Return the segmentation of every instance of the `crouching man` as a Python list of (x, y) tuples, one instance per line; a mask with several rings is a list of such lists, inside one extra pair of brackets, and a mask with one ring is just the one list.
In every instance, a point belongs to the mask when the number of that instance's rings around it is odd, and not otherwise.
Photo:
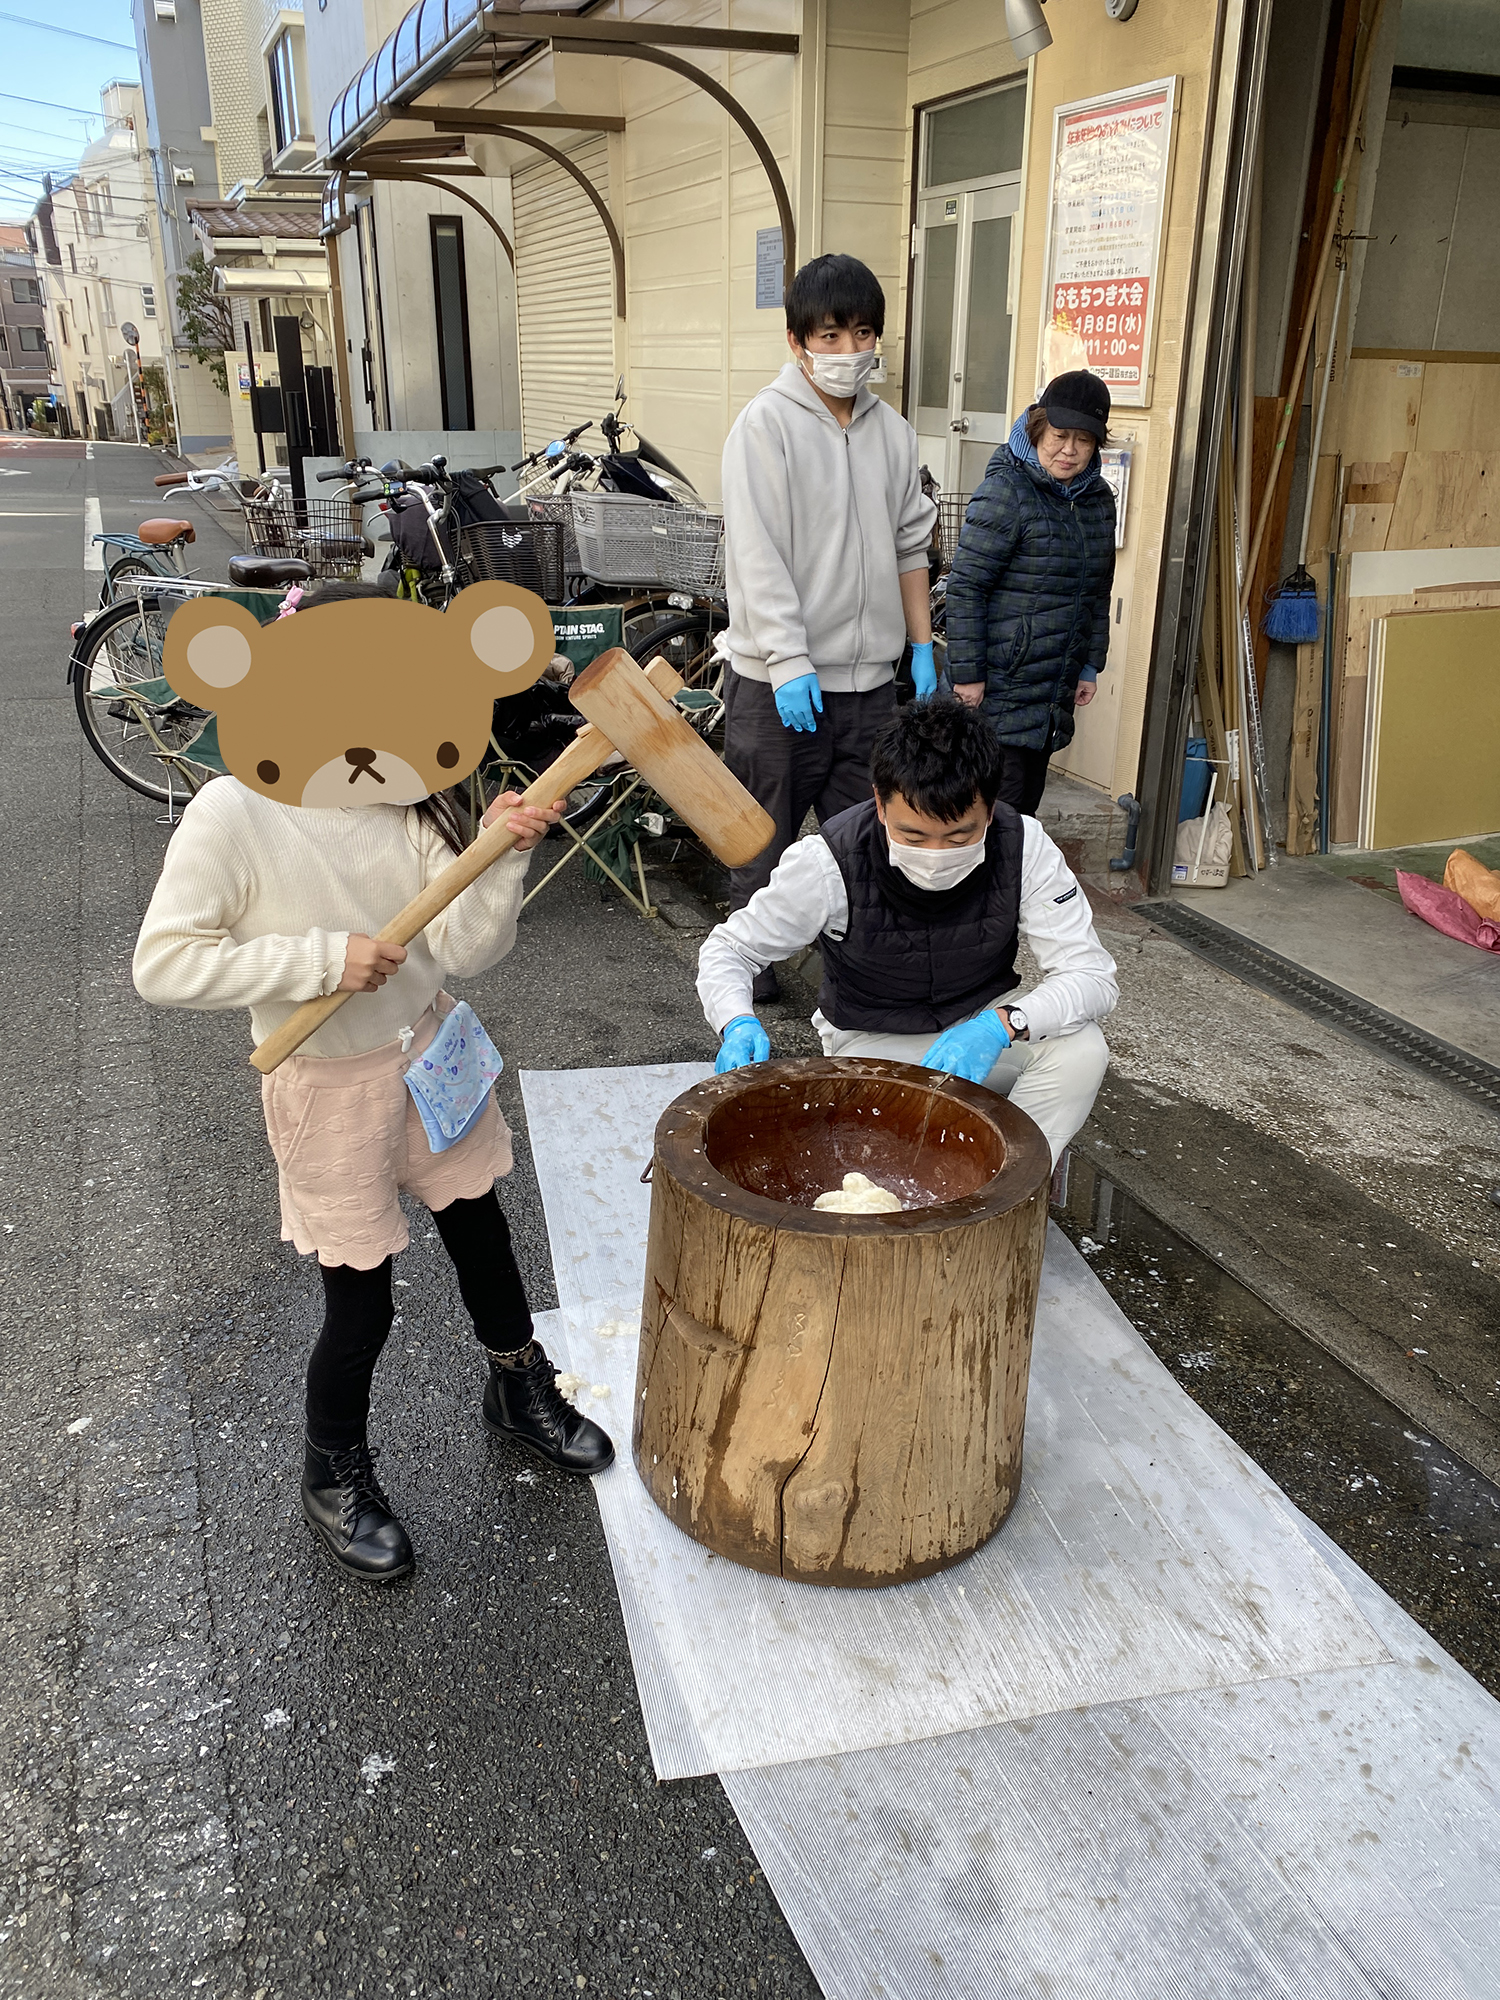
[[(1002, 750), (983, 714), (952, 700), (909, 703), (880, 733), (873, 754), (873, 795), (789, 847), (766, 885), (711, 933), (701, 948), (697, 986), (709, 1023), (722, 1035), (719, 1072), (769, 1058), (769, 1039), (751, 1007), (752, 982), (763, 969), (817, 940), (823, 956), (823, 983), (813, 1021), (829, 1057), (880, 1056), (954, 1074), (1004, 1093), (1042, 1129), (1055, 1161), (1088, 1115), (1109, 1063), (1099, 1024), (1118, 1001), (1114, 963), (1097, 938), (1087, 900), (1058, 849), (1037, 822), (998, 802)], [(1040, 983), (1021, 994), (1015, 960), (1023, 940), (1039, 966)]]

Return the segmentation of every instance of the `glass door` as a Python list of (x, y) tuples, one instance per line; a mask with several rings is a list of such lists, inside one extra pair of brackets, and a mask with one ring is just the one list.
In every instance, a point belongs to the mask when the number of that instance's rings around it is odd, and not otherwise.
[(992, 451), (1008, 435), (1015, 229), (1021, 190), (1019, 172), (1026, 86), (1018, 84), (923, 114), (922, 182), (913, 237), (913, 358), (911, 414), (922, 456), (946, 492), (970, 492), (979, 482)]

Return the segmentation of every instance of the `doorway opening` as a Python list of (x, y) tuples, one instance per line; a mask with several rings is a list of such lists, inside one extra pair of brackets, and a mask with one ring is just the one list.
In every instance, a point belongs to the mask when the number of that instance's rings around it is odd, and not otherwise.
[(1026, 110), (1025, 78), (920, 112), (917, 140), (917, 199), (912, 244), (912, 355), (909, 371), (908, 414), (918, 434), (920, 454), (946, 492), (969, 494), (979, 484), (993, 449), (1009, 435), (1013, 319)]

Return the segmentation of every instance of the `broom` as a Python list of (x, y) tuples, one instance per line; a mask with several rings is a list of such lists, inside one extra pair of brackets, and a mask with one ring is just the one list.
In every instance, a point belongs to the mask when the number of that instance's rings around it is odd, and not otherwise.
[(1319, 610), (1316, 582), (1305, 566), (1325, 415), (1334, 362), (1342, 297), (1346, 279), (1347, 265), (1340, 265), (1332, 316), (1332, 335), (1322, 383), (1308, 464), (1305, 501), (1297, 566), (1280, 585), (1271, 602), (1262, 624), (1263, 633), (1273, 641), (1295, 645), (1315, 642), (1319, 633)]

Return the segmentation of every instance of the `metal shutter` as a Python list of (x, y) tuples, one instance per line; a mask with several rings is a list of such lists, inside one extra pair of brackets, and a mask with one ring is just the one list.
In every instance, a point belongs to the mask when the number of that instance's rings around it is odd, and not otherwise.
[[(613, 269), (610, 247), (597, 213), (576, 183), (555, 162), (544, 160), (513, 173), (513, 187), (522, 415), (525, 450), (535, 450), (587, 418), (596, 421), (612, 404), (615, 387)], [(607, 140), (598, 134), (569, 152), (607, 201), (609, 197)], [(601, 439), (580, 441), (597, 449)]]

